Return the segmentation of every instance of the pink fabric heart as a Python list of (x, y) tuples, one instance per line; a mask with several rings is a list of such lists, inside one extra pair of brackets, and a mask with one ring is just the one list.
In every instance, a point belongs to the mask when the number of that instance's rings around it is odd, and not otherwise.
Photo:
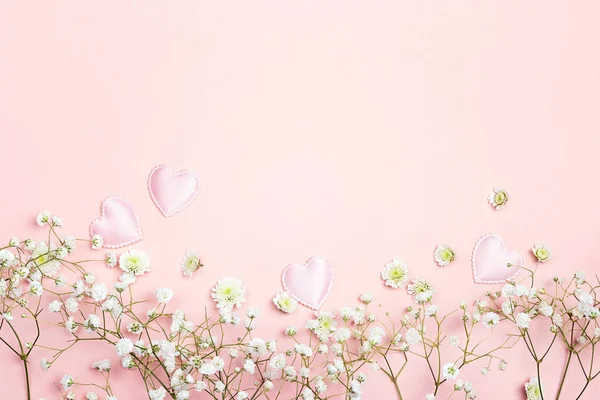
[(326, 260), (319, 258), (311, 258), (304, 264), (292, 264), (287, 266), (283, 271), (281, 280), (283, 288), (295, 299), (300, 303), (312, 309), (317, 310), (322, 306), (332, 288), (334, 276), (333, 269)]
[(200, 184), (199, 179), (195, 172), (190, 170), (186, 170), (176, 171), (164, 165), (159, 165), (152, 170), (148, 179), (148, 189), (151, 197), (154, 203), (164, 217), (169, 217), (181, 211), (190, 205), (194, 201), (198, 194)]
[(108, 248), (118, 248), (126, 246), (136, 242), (142, 239), (142, 232), (137, 215), (132, 205), (126, 200), (122, 198), (113, 196), (105, 199), (101, 205), (101, 216), (92, 222), (90, 226), (90, 236), (98, 234), (103, 238), (103, 247)]
[[(475, 283), (490, 284), (494, 284), (503, 283), (514, 278), (519, 274), (520, 270), (519, 266), (523, 266), (523, 259), (519, 253), (507, 249), (504, 241), (498, 234), (488, 234), (479, 239), (474, 248), (472, 258), (472, 262), (473, 274)], [(514, 266), (508, 267), (508, 263)]]

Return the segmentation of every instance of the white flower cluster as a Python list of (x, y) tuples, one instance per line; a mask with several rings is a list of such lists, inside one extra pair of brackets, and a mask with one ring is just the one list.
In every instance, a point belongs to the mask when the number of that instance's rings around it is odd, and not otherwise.
[[(82, 340), (93, 339), (111, 342), (120, 367), (143, 379), (150, 400), (186, 400), (198, 392), (213, 398), (243, 400), (281, 397), (290, 392), (293, 399), (316, 400), (338, 396), (341, 390), (346, 399), (361, 400), (368, 370), (386, 375), (395, 386), (398, 397), (407, 398), (398, 382), (408, 362), (425, 363), (431, 372), (430, 388), (424, 399), (434, 400), (443, 384), (464, 399), (477, 399), (477, 392), (470, 381), (462, 380), (467, 365), (480, 362), (482, 376), (490, 374), (492, 361), (501, 372), (508, 366), (500, 353), (513, 347), (517, 340), (523, 340), (529, 349), (533, 349), (534, 324), (545, 324), (557, 340), (550, 343), (561, 345), (575, 358), (600, 342), (598, 286), (587, 282), (584, 272), (577, 272), (568, 283), (555, 277), (553, 291), (535, 285), (535, 270), (521, 282), (507, 282), (502, 288), (470, 306), (462, 300), (457, 309), (446, 313), (434, 303), (435, 290), (425, 278), (410, 278), (407, 263), (395, 259), (383, 267), (381, 276), (386, 286), (396, 289), (406, 286), (408, 307), (379, 315), (372, 294), (361, 294), (356, 303), (341, 308), (335, 312), (319, 311), (306, 321), (303, 330), (291, 325), (284, 328), (285, 338), (266, 340), (256, 335), (259, 310), (252, 308), (242, 309), (246, 301), (246, 289), (241, 280), (230, 276), (219, 280), (210, 292), (218, 313), (217, 319), (207, 310), (200, 320), (180, 309), (168, 310), (176, 293), (168, 287), (157, 288), (152, 299), (136, 299), (134, 286), (138, 277), (150, 271), (150, 259), (142, 250), (130, 249), (121, 253), (107, 252), (102, 261), (109, 267), (119, 266), (121, 274), (115, 284), (100, 282), (81, 263), (70, 260), (78, 242), (72, 237), (60, 238), (57, 231), (62, 225), (61, 219), (44, 211), (37, 216), (38, 224), (49, 227), (51, 240), (41, 241), (11, 239), (7, 247), (0, 248), (0, 299), (2, 323), (12, 326), (15, 315), (34, 320), (39, 330), (40, 296), (48, 297), (47, 310), (61, 320), (60, 324), (72, 338), (72, 343), (57, 351), (51, 360), (41, 359), (40, 367), (47, 371), (63, 353)], [(77, 389), (85, 390), (84, 398), (117, 400), (110, 384), (112, 363), (109, 358), (95, 361), (90, 367), (103, 376), (102, 384), (81, 383), (68, 373), (60, 381), (64, 399), (82, 398)], [(501, 344), (485, 348), (484, 341), (474, 340), (477, 330), (491, 329), (502, 323), (513, 325), (518, 331)], [(276, 308), (285, 313), (294, 313), (299, 303), (284, 290), (271, 299)], [(188, 252), (181, 264), (182, 275), (190, 278), (202, 265), (196, 252)], [(539, 372), (524, 387), (527, 400), (539, 400), (543, 397)], [(437, 246), (434, 256), (440, 266), (448, 265), (455, 257), (449, 246)], [(26, 364), (29, 353), (37, 344), (37, 339), (13, 350)], [(550, 259), (545, 245), (535, 245), (532, 250), (539, 263)], [(598, 374), (590, 364), (584, 371), (586, 382), (591, 382)], [(92, 248), (102, 248), (102, 237), (92, 237)], [(544, 361), (543, 353), (530, 351), (538, 365)], [(495, 201), (507, 200), (498, 191)], [(67, 279), (63, 274), (77, 276)]]

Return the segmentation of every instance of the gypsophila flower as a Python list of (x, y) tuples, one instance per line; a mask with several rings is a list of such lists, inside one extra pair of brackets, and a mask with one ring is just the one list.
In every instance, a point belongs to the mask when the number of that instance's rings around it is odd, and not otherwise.
[(102, 301), (107, 297), (108, 293), (108, 289), (104, 283), (97, 283), (92, 286), (91, 291), (91, 296), (94, 300), (99, 302)]
[(166, 304), (170, 302), (174, 295), (174, 292), (169, 288), (161, 288), (156, 291), (156, 298), (158, 302), (162, 304)]
[(285, 330), (285, 334), (288, 336), (292, 336), (296, 335), (298, 331), (296, 327), (294, 326), (287, 326)]
[(500, 362), (498, 364), (498, 369), (501, 371), (505, 371), (507, 368), (508, 363), (504, 360), (500, 360)]
[(102, 360), (96, 361), (92, 364), (92, 368), (99, 371), (105, 372), (110, 371), (111, 367), (111, 363), (109, 359), (106, 359)]
[(491, 327), (498, 324), (500, 320), (500, 318), (496, 313), (492, 312), (486, 312), (482, 317), (481, 321), (483, 325), (487, 327)]
[(117, 257), (116, 253), (112, 252), (109, 252), (105, 253), (105, 262), (107, 266), (107, 267), (112, 268), (117, 265)]
[(134, 348), (134, 345), (130, 338), (123, 338), (118, 341), (115, 346), (117, 355), (121, 357), (126, 355), (132, 352)]
[(460, 370), (459, 368), (454, 365), (454, 363), (445, 363), (442, 368), (443, 376), (447, 379), (453, 380), (457, 378), (459, 374)]
[(508, 195), (506, 191), (500, 188), (496, 187), (497, 188), (494, 188), (492, 193), (488, 196), (488, 201), (492, 207), (493, 207), (498, 210), (499, 209), (508, 202)]
[(401, 260), (394, 259), (383, 267), (381, 274), (382, 279), (385, 281), (385, 285), (396, 289), (404, 284), (408, 278), (408, 268), (405, 262)]
[(407, 344), (409, 345), (413, 345), (421, 342), (422, 341), (422, 337), (421, 333), (414, 328), (410, 328), (405, 334), (405, 339)]
[(164, 400), (167, 395), (167, 391), (162, 387), (157, 388), (159, 389), (153, 390), (149, 390), (148, 393), (150, 400)]
[(185, 254), (181, 264), (182, 273), (184, 277), (192, 277), (193, 273), (204, 265), (200, 261), (198, 254), (194, 251), (190, 251)]
[(98, 250), (103, 247), (104, 242), (102, 236), (96, 234), (92, 236), (91, 243), (91, 248), (94, 250)]
[(60, 382), (64, 390), (68, 390), (73, 384), (74, 383), (73, 378), (71, 375), (65, 374), (67, 375), (64, 375)]
[(36, 218), (36, 221), (39, 226), (43, 226), (49, 222), (51, 218), (51, 215), (49, 211), (43, 211), (39, 213)]
[(137, 276), (142, 275), (150, 270), (150, 259), (145, 253), (140, 250), (135, 249), (131, 249), (121, 254), (119, 260), (119, 266), (125, 273), (130, 274)]
[(364, 293), (359, 296), (359, 300), (365, 304), (369, 304), (372, 302), (373, 298), (372, 294), (368, 293)]
[(435, 395), (433, 393), (429, 393), (425, 395), (425, 400), (435, 400)]
[(522, 329), (528, 329), (531, 321), (531, 317), (526, 313), (519, 313), (516, 318), (516, 322), (518, 327)]
[(40, 364), (41, 369), (47, 372), (51, 365), (52, 364), (45, 359), (41, 359)]
[(447, 245), (437, 245), (434, 251), (434, 261), (441, 267), (449, 265), (455, 258), (455, 254), (453, 250)]
[(297, 307), (298, 302), (293, 298), (287, 292), (283, 291), (277, 294), (272, 300), (276, 307), (281, 311), (287, 313), (291, 313), (295, 311)]

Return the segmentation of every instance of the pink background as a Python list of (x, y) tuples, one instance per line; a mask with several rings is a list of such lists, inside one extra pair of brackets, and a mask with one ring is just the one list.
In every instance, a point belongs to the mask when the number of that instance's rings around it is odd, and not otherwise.
[[(38, 234), (32, 217), (45, 208), (65, 219), (67, 233), (84, 236), (104, 197), (117, 194), (131, 201), (139, 213), (145, 237), (138, 247), (150, 253), (154, 267), (141, 286), (149, 292), (166, 284), (176, 289), (179, 305), (198, 313), (208, 301), (208, 290), (220, 276), (242, 277), (249, 290), (248, 303), (263, 309), (262, 326), (265, 332), (305, 318), (310, 313), (304, 309), (292, 316), (281, 316), (268, 303), (278, 288), (282, 267), (319, 254), (335, 267), (336, 281), (325, 309), (351, 304), (359, 292), (371, 291), (385, 304), (396, 304), (405, 295), (383, 288), (378, 271), (391, 257), (406, 259), (414, 275), (427, 277), (436, 285), (439, 304), (478, 297), (488, 288), (473, 284), (469, 262), (473, 244), (483, 233), (498, 232), (532, 264), (528, 248), (538, 240), (550, 245), (555, 258), (542, 267), (546, 276), (570, 275), (576, 270), (597, 271), (600, 222), (598, 167), (600, 88), (600, 8), (597, 2), (496, 2), (332, 1), (310, 2), (252, 1), (223, 2), (179, 1), (28, 2), (0, 1), (0, 116), (2, 188), (0, 218), (0, 240)], [(153, 166), (160, 164), (197, 170), (203, 185), (198, 200), (184, 212), (166, 220), (155, 208), (146, 192), (146, 178)], [(482, 399), (519, 398), (523, 384), (535, 370), (522, 347), (509, 357), (509, 371), (480, 378), (475, 370), (463, 377), (473, 379)], [(100, 355), (114, 352), (107, 348), (71, 355), (43, 374), (34, 359), (34, 397), (57, 398), (51, 381), (70, 371), (79, 380), (90, 373), (87, 366)], [(2, 347), (2, 398), (22, 398), (21, 373), (3, 361), (10, 354)], [(207, 266), (191, 280), (184, 280), (178, 268), (183, 253), (196, 248)], [(126, 372), (116, 368), (118, 399), (142, 398), (142, 386)], [(442, 270), (433, 264), (432, 251), (436, 243), (452, 244), (459, 258), (451, 267)], [(486, 196), (496, 184), (506, 187), (511, 197), (507, 208), (495, 213), (486, 203)], [(366, 386), (365, 400), (392, 393), (391, 385), (372, 379)], [(548, 366), (543, 379), (551, 392), (556, 386), (561, 359), (557, 353), (556, 364)], [(409, 398), (421, 399), (429, 389), (424, 384), (404, 382)], [(581, 382), (574, 379), (565, 398), (569, 400)], [(117, 272), (98, 269), (100, 275), (115, 277)], [(598, 382), (584, 398), (593, 399)]]

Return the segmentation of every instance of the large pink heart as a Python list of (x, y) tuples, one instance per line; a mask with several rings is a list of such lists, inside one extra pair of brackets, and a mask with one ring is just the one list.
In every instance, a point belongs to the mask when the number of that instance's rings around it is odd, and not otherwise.
[(304, 264), (292, 264), (287, 266), (283, 271), (281, 280), (284, 290), (287, 292), (300, 303), (312, 309), (317, 310), (320, 308), (326, 299), (332, 287), (334, 278), (333, 269), (326, 260), (319, 258), (311, 258)]
[[(504, 241), (498, 234), (488, 234), (479, 239), (474, 248), (472, 258), (472, 264), (474, 280), (476, 283), (491, 284), (503, 283), (514, 278), (519, 274), (520, 270), (519, 266), (523, 266), (523, 259), (519, 253), (507, 249)], [(509, 262), (514, 266), (508, 267)]]
[(92, 222), (90, 228), (90, 236), (97, 234), (103, 237), (103, 247), (108, 248), (117, 248), (126, 246), (136, 242), (142, 239), (142, 232), (137, 215), (132, 205), (126, 200), (122, 198), (113, 196), (105, 199), (101, 205), (101, 216)]
[(195, 172), (190, 170), (186, 170), (176, 171), (164, 165), (159, 165), (152, 170), (148, 179), (148, 189), (151, 197), (156, 206), (164, 217), (169, 217), (181, 211), (190, 205), (194, 201), (198, 194), (199, 188), (199, 179)]

